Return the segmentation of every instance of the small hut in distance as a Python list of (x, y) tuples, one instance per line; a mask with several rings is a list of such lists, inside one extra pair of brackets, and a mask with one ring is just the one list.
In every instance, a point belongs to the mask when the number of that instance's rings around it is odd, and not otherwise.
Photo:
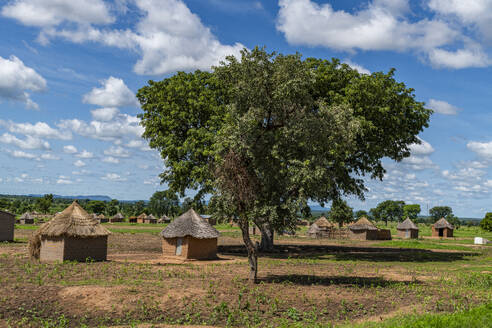
[(14, 241), (14, 237), (15, 215), (5, 211), (0, 210), (0, 241)]
[(22, 224), (34, 224), (34, 218), (29, 212), (25, 212), (19, 219), (19, 223)]
[(135, 222), (140, 223), (145, 223), (145, 218), (146, 220), (147, 216), (145, 213), (140, 214), (137, 218), (137, 221)]
[(348, 225), (349, 233), (349, 238), (359, 240), (391, 240), (391, 233), (389, 229), (379, 229), (371, 222), (365, 217), (361, 217), (359, 220), (354, 223)]
[(453, 237), (454, 226), (448, 222), (445, 218), (442, 218), (436, 222), (432, 227), (432, 236), (435, 237)]
[(102, 261), (106, 260), (107, 254), (107, 239), (110, 232), (105, 228), (96, 220), (92, 219), (90, 215), (75, 201), (71, 205), (51, 220), (40, 227), (30, 242), (29, 248), (32, 257), (37, 258), (41, 261), (46, 262), (71, 260), (80, 261), (84, 261), (88, 258), (97, 261)]
[(168, 216), (164, 215), (162, 215), (162, 216), (159, 220), (158, 218), (158, 223), (170, 223), (171, 221), (171, 220)]
[(336, 225), (330, 222), (323, 216), (319, 218), (318, 218), (309, 228), (307, 233), (309, 237), (314, 238), (327, 238), (329, 237), (332, 230), (336, 229)]
[(151, 214), (144, 219), (144, 223), (152, 224), (156, 224), (157, 223), (157, 219)]
[(410, 219), (411, 218), (408, 218), (402, 222), (398, 223), (397, 227), (398, 237), (404, 238), (407, 239), (414, 238), (418, 238), (419, 229), (418, 226), (413, 223)]
[(116, 222), (123, 222), (124, 218), (124, 216), (119, 212), (111, 218), (110, 217), (110, 221), (111, 223)]
[(170, 223), (161, 233), (163, 240), (162, 247), (164, 256), (178, 256), (187, 259), (212, 259), (217, 257), (217, 239), (220, 233), (192, 209), (190, 209)]

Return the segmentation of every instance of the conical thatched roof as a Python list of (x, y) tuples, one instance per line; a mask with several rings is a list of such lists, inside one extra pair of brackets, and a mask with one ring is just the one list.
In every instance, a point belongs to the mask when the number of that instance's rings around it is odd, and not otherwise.
[(172, 222), (161, 232), (161, 236), (165, 238), (172, 238), (190, 236), (200, 239), (217, 238), (220, 236), (219, 232), (204, 219), (192, 209), (190, 209)]
[(139, 218), (137, 219), (143, 219), (147, 218), (147, 215), (144, 213), (143, 213), (137, 217)]
[(58, 237), (65, 236), (87, 238), (105, 236), (109, 235), (110, 233), (107, 229), (100, 225), (98, 221), (91, 218), (91, 217), (75, 200), (71, 205), (51, 220), (41, 226), (37, 233), (41, 236)]
[(164, 215), (161, 216), (163, 217), (159, 218), (164, 222), (170, 222), (171, 220), (168, 216)]
[(397, 230), (419, 230), (419, 228), (408, 218), (402, 222), (398, 223), (397, 228)]
[(319, 232), (320, 231), (319, 226), (315, 223), (313, 223), (309, 228), (307, 232), (309, 234), (315, 234)]
[(148, 217), (147, 215), (147, 219), (150, 220), (156, 220), (156, 219), (151, 213)]
[(119, 211), (117, 214), (113, 216), (113, 219), (124, 219), (124, 217)]
[(349, 224), (349, 229), (354, 230), (377, 230), (377, 226), (376, 228), (366, 217), (361, 217), (359, 220), (354, 223), (350, 225)]
[(21, 220), (25, 220), (34, 219), (30, 213), (28, 212), (24, 213), (20, 218)]
[(99, 214), (101, 215), (97, 216), (98, 219), (105, 219), (105, 215), (103, 214)]
[(322, 229), (323, 228), (330, 228), (335, 226), (334, 224), (330, 222), (323, 216), (322, 216), (314, 222), (318, 227)]
[(454, 226), (448, 222), (445, 218), (440, 218), (434, 225), (433, 224), (434, 228), (439, 229), (443, 228), (454, 229)]

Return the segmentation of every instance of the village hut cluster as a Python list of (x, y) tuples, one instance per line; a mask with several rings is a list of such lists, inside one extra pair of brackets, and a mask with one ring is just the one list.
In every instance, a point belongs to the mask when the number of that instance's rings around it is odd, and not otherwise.
[[(71, 205), (48, 222), (40, 226), (29, 243), (29, 250), (31, 257), (44, 262), (64, 261), (68, 260), (77, 261), (105, 261), (107, 257), (109, 231), (101, 225), (99, 217), (87, 213), (75, 200)], [(196, 259), (200, 260), (217, 258), (217, 239), (220, 233), (192, 209), (191, 209), (170, 223), (161, 233), (163, 256), (185, 259)], [(7, 212), (0, 211), (0, 222), (2, 226), (0, 240), (13, 240), (15, 216)], [(152, 222), (158, 220), (151, 215), (145, 216), (144, 220)], [(117, 220), (122, 220), (122, 215), (115, 215)]]

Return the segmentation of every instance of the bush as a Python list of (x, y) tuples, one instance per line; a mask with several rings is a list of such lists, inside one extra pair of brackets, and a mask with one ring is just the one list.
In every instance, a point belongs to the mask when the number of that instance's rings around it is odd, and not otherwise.
[(492, 233), (492, 212), (488, 212), (487, 214), (486, 212), (485, 218), (480, 222), (480, 226), (483, 230), (487, 231), (491, 231)]

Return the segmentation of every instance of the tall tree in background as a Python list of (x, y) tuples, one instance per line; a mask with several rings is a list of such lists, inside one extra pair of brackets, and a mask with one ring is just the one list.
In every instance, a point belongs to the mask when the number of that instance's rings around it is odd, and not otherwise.
[(95, 200), (91, 200), (90, 202), (89, 200), (85, 206), (85, 207), (89, 213), (93, 213), (100, 214), (104, 213), (106, 209), (106, 203), (103, 201)]
[(375, 219), (384, 221), (387, 226), (388, 221), (397, 221), (401, 219), (403, 215), (403, 206), (406, 204), (402, 201), (387, 200), (380, 203), (373, 209), (370, 210)]
[(179, 202), (179, 198), (177, 194), (168, 190), (163, 191), (158, 191), (154, 193), (150, 199), (148, 207), (151, 212), (156, 215), (160, 217), (165, 214), (173, 217), (179, 213), (180, 209)]
[(421, 208), (419, 204), (408, 204), (403, 206), (403, 219), (410, 218), (413, 222), (413, 220), (417, 219), (417, 218), (421, 211)]
[(36, 208), (42, 213), (49, 213), (49, 210), (53, 202), (53, 195), (51, 194), (47, 194), (43, 196), (45, 197), (39, 198), (36, 201)]
[(145, 202), (142, 200), (138, 201), (133, 204), (133, 215), (138, 215), (142, 214), (145, 210)]
[(211, 193), (211, 207), (217, 215), (234, 218), (241, 228), (250, 266), (250, 278), (257, 279), (257, 251), (249, 235), (250, 223), (280, 231), (295, 228), (299, 211), (305, 211), (309, 200), (323, 204), (344, 195), (355, 195), (362, 199), (365, 191), (363, 176), (382, 179), (385, 171), (380, 160), (385, 156), (398, 161), (410, 155), (409, 145), (420, 142), (416, 135), (427, 125), (431, 112), (414, 99), (413, 90), (394, 80), (392, 72), (363, 75), (336, 60), (329, 61), (310, 58), (303, 60), (299, 54), (286, 56), (267, 53), (264, 49), (255, 48), (251, 51), (243, 50), (241, 60), (231, 57), (211, 72), (179, 73), (160, 82), (149, 81), (149, 85), (140, 89), (137, 95), (144, 113), (140, 115), (150, 147), (159, 150), (167, 168), (160, 176), (170, 189), (183, 195), (188, 188), (196, 190), (195, 200)]
[(360, 217), (365, 217), (370, 218), (370, 216), (368, 212), (364, 210), (359, 210), (354, 213), (354, 218), (357, 219), (362, 218)]
[(106, 214), (109, 216), (113, 216), (117, 214), (120, 210), (119, 205), (119, 201), (116, 199), (112, 199), (111, 201), (107, 203), (106, 208)]
[(331, 220), (338, 223), (340, 228), (342, 227), (344, 223), (351, 222), (354, 214), (353, 213), (353, 209), (349, 206), (345, 200), (338, 199), (334, 199), (336, 200), (333, 200), (331, 208), (329, 213), (328, 216)]
[(452, 215), (452, 211), (451, 207), (447, 206), (438, 206), (431, 208), (429, 211), (429, 213), (433, 220), (435, 222), (442, 218), (446, 218), (451, 215)]

